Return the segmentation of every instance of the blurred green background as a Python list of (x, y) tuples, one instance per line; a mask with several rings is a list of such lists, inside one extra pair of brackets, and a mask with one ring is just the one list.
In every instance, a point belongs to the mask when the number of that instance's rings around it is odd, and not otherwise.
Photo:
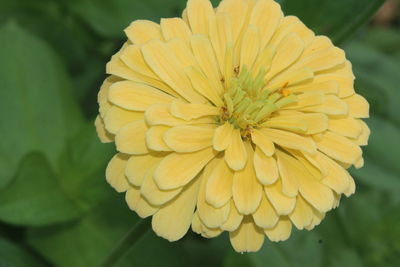
[[(123, 29), (132, 21), (140, 18), (158, 21), (160, 17), (179, 16), (185, 4), (185, 0), (0, 0), (0, 257), (0, 266), (47, 266), (84, 267), (97, 266), (120, 238), (134, 225), (138, 217), (128, 210), (122, 195), (116, 193), (105, 183), (104, 172), (106, 164), (114, 152), (113, 145), (99, 144), (92, 123), (97, 112), (96, 98), (98, 89), (105, 76), (105, 64), (124, 42)], [(328, 35), (338, 45), (344, 48), (354, 67), (357, 91), (371, 102), (371, 117), (367, 122), (372, 130), (370, 145), (365, 148), (365, 168), (352, 172), (356, 179), (358, 190), (350, 199), (342, 199), (340, 208), (329, 213), (321, 225), (312, 231), (294, 232), (288, 241), (276, 244), (266, 241), (261, 252), (241, 255), (233, 252), (226, 234), (210, 240), (203, 239), (190, 232), (180, 241), (171, 244), (149, 231), (134, 245), (117, 266), (251, 266), (300, 266), (311, 267), (400, 266), (400, 31), (399, 0), (387, 1), (377, 15), (373, 16), (384, 0), (281, 0), (285, 13), (299, 16), (307, 25), (318, 33)]]

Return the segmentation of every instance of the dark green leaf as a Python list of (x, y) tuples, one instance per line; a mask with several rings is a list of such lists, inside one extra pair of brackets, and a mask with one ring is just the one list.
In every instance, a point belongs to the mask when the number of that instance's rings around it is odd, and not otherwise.
[(70, 95), (68, 78), (58, 59), (44, 42), (13, 24), (8, 24), (0, 29), (0, 98), (2, 102), (0, 109), (2, 116), (0, 123), (1, 138), (0, 143), (0, 188), (9, 182), (21, 158), (27, 153), (34, 150), (44, 153), (54, 168), (57, 159), (63, 148), (66, 138), (77, 129), (81, 121), (81, 116), (73, 99)]
[(0, 236), (0, 266), (7, 267), (38, 267), (44, 265), (39, 260), (24, 248), (4, 239)]
[(0, 220), (10, 223), (20, 225), (28, 225), (33, 226), (56, 223), (76, 218), (79, 214), (79, 210), (63, 191), (58, 183), (54, 174), (45, 158), (40, 153), (31, 153), (23, 161), (16, 177), (7, 187), (3, 189), (0, 195)]
[(309, 27), (314, 30), (317, 34), (326, 35), (332, 39), (335, 44), (338, 44), (347, 38), (356, 30), (366, 22), (384, 2), (384, 0), (338, 0), (334, 1), (308, 0), (282, 0), (282, 5), (283, 9), (287, 15), (296, 15)]

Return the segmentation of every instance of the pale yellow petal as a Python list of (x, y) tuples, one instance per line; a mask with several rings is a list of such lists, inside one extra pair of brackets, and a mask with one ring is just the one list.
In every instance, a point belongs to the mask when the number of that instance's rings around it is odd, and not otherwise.
[(108, 94), (109, 101), (116, 105), (128, 110), (139, 111), (144, 111), (151, 105), (157, 103), (170, 103), (175, 98), (156, 89), (147, 85), (130, 81), (120, 81), (122, 82), (117, 82), (110, 86)]
[(178, 240), (184, 236), (188, 230), (192, 221), (193, 215), (195, 209), (199, 187), (200, 182), (199, 179), (196, 179), (184, 187), (182, 192), (174, 199), (167, 205), (162, 207), (157, 213), (153, 215), (152, 220), (152, 227), (154, 231), (157, 235), (166, 239), (170, 241), (174, 241)]
[(269, 185), (273, 184), (277, 180), (279, 176), (277, 164), (275, 159), (271, 156), (267, 156), (262, 152), (260, 148), (256, 147), (255, 153), (254, 156), (254, 162), (253, 162), (257, 178), (261, 184), (265, 185)]
[(227, 231), (231, 232), (236, 230), (238, 228), (242, 221), (244, 216), (239, 213), (235, 205), (233, 200), (231, 200), (230, 203), (230, 212), (227, 220), (221, 227), (221, 229)]
[(148, 169), (144, 177), (144, 179), (140, 189), (141, 195), (151, 204), (155, 206), (159, 206), (163, 205), (174, 198), (176, 196), (182, 191), (182, 188), (179, 188), (171, 190), (160, 190), (154, 181), (153, 175), (155, 170), (157, 166), (153, 166), (152, 168)]
[(279, 150), (277, 150), (276, 154), (277, 158), (277, 162), (280, 175), (282, 184), (282, 193), (290, 197), (294, 197), (298, 194), (299, 185), (298, 181), (299, 177), (297, 177), (306, 171), (299, 161), (285, 153)]
[(297, 229), (301, 230), (303, 229), (312, 223), (313, 217), (313, 213), (312, 208), (299, 194), (296, 199), (296, 204), (295, 208), (291, 214), (289, 214), (289, 217), (291, 221), (296, 227)]
[(232, 141), (232, 137), (234, 129), (233, 125), (228, 122), (226, 122), (222, 125), (221, 125), (215, 130), (213, 138), (213, 145), (214, 149), (218, 151), (222, 151), (228, 148), (228, 147)]
[(260, 30), (261, 44), (260, 48), (264, 48), (270, 40), (275, 31), (283, 18), (283, 14), (281, 10), (280, 5), (274, 1), (268, 0), (258, 0), (254, 7), (251, 15), (249, 24), (257, 26)]
[(225, 54), (228, 43), (232, 43), (232, 31), (231, 20), (227, 13), (217, 13), (216, 16), (211, 16), (209, 19), (209, 37), (215, 52), (215, 56), (216, 56), (221, 73), (224, 73)]
[(234, 172), (229, 168), (223, 158), (216, 158), (217, 163), (215, 167), (211, 171), (206, 185), (205, 194), (206, 201), (211, 205), (215, 207), (215, 208), (219, 208), (223, 206), (228, 203), (232, 196), (232, 188), (233, 176)]
[(324, 101), (325, 100), (323, 104), (301, 108), (302, 111), (311, 112), (318, 112), (330, 115), (347, 115), (349, 110), (349, 107), (347, 103), (336, 96), (332, 95), (327, 95), (324, 97)]
[(208, 35), (208, 23), (209, 17), (210, 17), (214, 15), (214, 10), (209, 0), (189, 0), (187, 3), (187, 13), (190, 26), (191, 29), (194, 34), (201, 34)]
[(326, 176), (323, 178), (322, 183), (326, 185), (332, 189), (335, 190), (336, 193), (340, 194), (344, 193), (349, 186), (349, 175), (347, 171), (341, 166), (333, 160), (326, 156), (322, 153), (319, 153), (318, 156), (319, 162), (323, 165), (324, 165), (328, 172)]
[(244, 66), (248, 69), (246, 70), (251, 70), (256, 59), (258, 55), (260, 47), (260, 35), (258, 27), (251, 25), (250, 24), (244, 34), (244, 38), (245, 42), (243, 42), (241, 46), (240, 61), (240, 69), (243, 69)]
[(334, 80), (330, 80), (321, 82), (315, 82), (314, 78), (313, 82), (302, 85), (304, 84), (302, 84), (288, 88), (287, 89), (289, 92), (294, 93), (302, 93), (318, 91), (316, 92), (322, 92), (325, 94), (332, 94), (337, 95), (339, 91), (339, 86), (338, 82)]
[(311, 207), (313, 212), (312, 220), (311, 224), (305, 227), (305, 229), (310, 231), (310, 230), (314, 229), (315, 226), (319, 225), (324, 218), (325, 217), (325, 213), (322, 213), (317, 210), (316, 209)]
[(127, 203), (129, 208), (137, 213), (141, 218), (145, 218), (151, 216), (156, 213), (159, 209), (159, 207), (151, 205), (151, 204), (147, 202), (147, 200), (142, 197), (140, 193), (140, 189), (136, 187), (130, 187), (128, 191), (127, 191), (125, 195), (125, 199)]
[[(294, 86), (298, 84), (302, 84), (307, 81), (310, 81), (314, 76), (314, 74), (312, 70), (308, 68), (303, 68), (293, 71), (284, 71), (280, 74), (276, 76), (271, 80), (267, 83), (267, 88), (270, 90), (274, 91), (278, 89), (282, 89), (286, 88), (290, 92), (294, 92), (294, 91), (291, 86)], [(307, 87), (306, 86), (307, 89), (303, 91), (305, 91), (309, 88)], [(291, 87), (292, 88), (287, 88), (287, 87)]]
[(197, 151), (208, 147), (212, 146), (212, 141), (215, 129), (210, 127), (200, 126), (177, 126), (172, 128), (165, 132), (163, 138), (168, 147), (177, 152), (185, 153)]
[(276, 53), (276, 49), (275, 46), (268, 46), (261, 50), (260, 51), (258, 56), (255, 60), (254, 67), (253, 65), (252, 71), (253, 75), (257, 75), (260, 71), (267, 72), (269, 71), (272, 63), (272, 61)]
[(233, 199), (238, 210), (242, 214), (246, 215), (251, 214), (257, 209), (260, 203), (262, 196), (262, 185), (258, 182), (253, 165), (253, 157), (254, 151), (250, 144), (247, 143), (246, 146), (247, 154), (249, 159), (245, 165), (244, 169), (235, 172), (233, 178), (232, 191)]
[(355, 193), (356, 186), (354, 180), (351, 176), (348, 176), (349, 187), (348, 187), (344, 193), (347, 197), (348, 197)]
[(145, 61), (142, 54), (140, 45), (130, 45), (125, 48), (125, 49), (121, 51), (119, 56), (120, 58), (126, 65), (128, 67), (132, 70), (142, 75), (147, 76), (150, 78), (154, 79), (158, 79), (158, 77), (150, 68)]
[(287, 240), (290, 236), (292, 228), (292, 224), (289, 219), (290, 218), (284, 217), (280, 217), (279, 221), (278, 222), (273, 228), (269, 229), (264, 229), (264, 233), (266, 234), (270, 241), (275, 242), (283, 241)]
[(172, 128), (168, 126), (159, 125), (157, 126), (153, 126), (148, 129), (146, 133), (146, 145), (149, 149), (157, 151), (171, 151), (173, 150), (169, 147), (168, 147), (163, 138), (165, 132)]
[[(289, 130), (295, 130), (299, 131), (305, 128), (301, 128), (302, 124), (305, 124), (306, 127), (305, 134), (314, 134), (322, 132), (328, 129), (329, 120), (327, 115), (319, 113), (300, 113), (296, 114), (290, 114), (271, 118), (263, 124), (267, 126), (276, 124), (275, 128), (279, 128)], [(293, 126), (298, 123), (297, 127)], [(285, 124), (280, 123), (285, 121)]]
[(157, 168), (154, 174), (154, 178), (156, 183), (160, 189), (164, 190), (168, 190), (173, 189), (184, 186), (192, 180), (216, 154), (212, 148), (207, 148), (200, 151), (190, 153), (186, 153), (182, 154), (174, 153), (170, 154), (163, 159)]
[(193, 53), (202, 71), (206, 77), (213, 89), (220, 95), (223, 93), (223, 85), (221, 81), (222, 77), (218, 63), (216, 58), (214, 52), (212, 45), (210, 41), (207, 37), (200, 35), (193, 35), (191, 39), (191, 45)]
[(108, 92), (109, 88), (114, 82), (119, 81), (119, 78), (118, 78), (114, 76), (110, 76), (104, 80), (101, 86), (97, 96), (97, 100), (99, 105), (99, 113), (103, 120), (107, 112), (112, 106), (110, 102), (108, 100)]
[(267, 186), (263, 187), (267, 197), (279, 215), (287, 215), (291, 213), (295, 206), (295, 201), (297, 200), (293, 197), (289, 197), (282, 193), (282, 186), (281, 181), (279, 178), (276, 183), (272, 185)]
[(266, 128), (264, 128), (260, 130), (276, 144), (281, 146), (299, 150), (311, 153), (315, 153), (316, 151), (316, 146), (313, 140), (293, 133), (285, 131), (274, 129)]
[(106, 143), (113, 142), (114, 140), (114, 135), (108, 132), (105, 128), (104, 122), (100, 115), (98, 115), (95, 120), (95, 126), (97, 134), (99, 138), (102, 143)]
[(362, 129), (362, 130), (361, 134), (355, 139), (350, 139), (351, 141), (360, 146), (364, 146), (368, 145), (368, 143), (369, 137), (371, 132), (368, 126), (364, 121), (360, 120), (358, 120), (361, 125)]
[(256, 226), (251, 216), (245, 216), (241, 224), (238, 229), (233, 232), (229, 233), (231, 245), (237, 252), (256, 252), (262, 247), (264, 240), (264, 234), (261, 228)]
[(163, 42), (154, 40), (155, 41), (148, 42), (142, 46), (142, 52), (146, 62), (156, 74), (174, 90), (183, 97), (187, 100), (193, 103), (202, 103), (206, 100), (203, 97), (193, 90), (189, 80), (186, 76), (184, 72), (184, 68), (182, 65), (174, 55), (173, 51), (165, 44)]
[(182, 39), (174, 38), (167, 42), (167, 46), (177, 59), (183, 68), (194, 66), (198, 67), (198, 64), (193, 54), (190, 44), (186, 44)]
[(261, 149), (263, 153), (267, 156), (271, 156), (273, 155), (275, 151), (275, 147), (274, 144), (268, 136), (263, 133), (263, 131), (255, 129), (253, 129), (251, 135), (252, 141), (257, 147)]
[(355, 118), (369, 118), (369, 105), (367, 101), (361, 96), (357, 94), (355, 94), (351, 96), (343, 99), (348, 105), (349, 112), (349, 116)]
[(237, 171), (237, 170), (241, 170), (245, 167), (247, 160), (248, 156), (246, 151), (245, 146), (241, 137), (241, 134), (239, 129), (235, 129), (232, 134), (231, 141), (231, 142), (225, 151), (225, 152), (224, 156), (227, 163), (231, 169)]
[(297, 102), (288, 105), (283, 108), (287, 109), (300, 110), (305, 108), (306, 107), (307, 107), (324, 104), (325, 100), (325, 95), (321, 92), (315, 91), (311, 91), (313, 92), (307, 92), (300, 94), (296, 96), (297, 100)]
[(126, 125), (119, 130), (115, 138), (116, 147), (118, 151), (129, 154), (143, 154), (148, 153), (148, 149), (146, 145), (146, 131), (149, 129), (144, 120), (137, 120)]
[(345, 118), (331, 119), (329, 122), (329, 130), (343, 136), (353, 138), (357, 138), (362, 132), (362, 127), (360, 122), (356, 119), (349, 117)]
[(109, 184), (118, 192), (125, 192), (130, 187), (127, 179), (125, 175), (125, 169), (127, 164), (128, 156), (120, 153), (117, 153), (110, 161), (106, 169), (106, 179)]
[(178, 38), (181, 39), (187, 43), (189, 43), (191, 34), (192, 34), (188, 26), (185, 21), (180, 18), (161, 18), (160, 25), (162, 34), (165, 40), (168, 41), (174, 38)]
[(216, 107), (209, 104), (191, 104), (185, 103), (181, 101), (174, 101), (171, 105), (170, 111), (173, 116), (189, 121), (190, 120), (195, 119), (206, 116), (216, 116), (220, 114), (220, 110)]
[(125, 33), (129, 39), (129, 40), (135, 44), (142, 44), (154, 39), (161, 40), (163, 39), (161, 34), (160, 27), (158, 24), (151, 21), (145, 20), (134, 20), (124, 31)]
[(144, 116), (144, 113), (142, 112), (135, 111), (131, 111), (117, 107), (118, 106), (112, 106), (107, 112), (104, 118), (104, 122), (106, 130), (113, 134), (117, 134), (120, 129), (126, 125), (132, 122), (140, 120), (143, 120)]
[(294, 16), (285, 16), (281, 21), (280, 25), (279, 26), (276, 30), (270, 42), (270, 44), (277, 46), (282, 40), (284, 38), (289, 34), (291, 33), (295, 33), (301, 38), (305, 45), (306, 46), (311, 43), (314, 38), (314, 36), (313, 32), (309, 29), (300, 21), (298, 17)]
[(306, 56), (306, 57), (302, 58), (293, 66), (293, 70), (294, 69), (302, 67), (307, 67), (311, 69), (315, 72), (318, 72), (333, 68), (341, 64), (345, 63), (346, 60), (344, 51), (341, 49), (336, 47), (332, 47), (321, 50), (315, 52)]
[(236, 42), (243, 27), (245, 23), (247, 12), (248, 6), (246, 2), (247, 1), (239, 0), (223, 0), (225, 1), (221, 1), (217, 9), (217, 12), (220, 12), (228, 14), (230, 16), (232, 24), (232, 34), (234, 44)]
[(359, 146), (352, 142), (348, 139), (340, 135), (328, 131), (323, 134), (313, 136), (319, 150), (329, 156), (335, 159), (345, 163), (352, 164), (356, 162), (361, 156), (362, 152)]
[(125, 173), (130, 183), (136, 186), (141, 186), (145, 175), (148, 170), (157, 165), (163, 159), (165, 155), (162, 153), (155, 153), (153, 152), (149, 154), (131, 156), (128, 161), (126, 166)]
[(264, 127), (280, 129), (289, 131), (302, 134), (306, 133), (308, 129), (308, 125), (306, 120), (302, 120), (301, 116), (278, 116), (269, 119), (261, 125)]
[(279, 216), (269, 201), (266, 197), (264, 193), (260, 204), (260, 205), (256, 211), (252, 214), (255, 224), (261, 228), (265, 229), (266, 228), (273, 228), (279, 220)]

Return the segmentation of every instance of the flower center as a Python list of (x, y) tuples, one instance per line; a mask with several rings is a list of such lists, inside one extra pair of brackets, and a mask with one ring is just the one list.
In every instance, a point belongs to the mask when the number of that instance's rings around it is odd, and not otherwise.
[(284, 86), (280, 89), (271, 90), (267, 88), (264, 80), (265, 74), (265, 70), (260, 70), (258, 74), (255, 76), (244, 67), (243, 67), (239, 75), (232, 79), (230, 88), (227, 89), (224, 95), (224, 99), (225, 105), (222, 109), (220, 119), (222, 124), (226, 121), (230, 122), (236, 128), (240, 128), (242, 131), (242, 136), (246, 136), (248, 131), (253, 127), (256, 127), (264, 122), (270, 117), (273, 112), (286, 105), (297, 102), (297, 98), (288, 91)]

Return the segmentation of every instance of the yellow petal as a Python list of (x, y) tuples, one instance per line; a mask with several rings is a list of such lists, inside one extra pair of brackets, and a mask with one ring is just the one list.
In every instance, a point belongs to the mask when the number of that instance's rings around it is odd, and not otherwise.
[(360, 146), (364, 146), (368, 145), (368, 143), (369, 137), (371, 132), (368, 126), (364, 121), (360, 120), (358, 120), (361, 125), (362, 131), (360, 135), (355, 139), (349, 139), (352, 141), (356, 144)]
[(109, 76), (109, 77), (105, 79), (99, 90), (97, 98), (99, 106), (99, 113), (102, 118), (104, 118), (107, 112), (112, 106), (110, 102), (108, 100), (108, 91), (110, 86), (115, 82), (119, 80), (120, 79), (114, 76)]
[(318, 158), (321, 164), (324, 165), (328, 172), (328, 174), (323, 178), (322, 183), (326, 185), (332, 189), (335, 190), (336, 193), (340, 194), (344, 193), (349, 186), (349, 175), (347, 171), (333, 160), (326, 156), (322, 153), (318, 153), (319, 157)]
[(275, 183), (279, 176), (277, 164), (275, 159), (271, 156), (267, 156), (263, 153), (259, 147), (256, 147), (255, 153), (254, 156), (254, 166), (257, 178), (261, 184), (265, 185), (269, 185)]
[(163, 138), (165, 132), (172, 128), (171, 127), (159, 125), (160, 126), (154, 126), (150, 127), (148, 131), (146, 133), (146, 144), (149, 149), (157, 151), (172, 151), (172, 149), (168, 147)]
[(294, 92), (294, 91), (291, 86), (294, 86), (300, 83), (302, 84), (306, 81), (307, 81), (311, 80), (314, 76), (314, 74), (312, 70), (308, 68), (304, 68), (293, 71), (284, 71), (280, 74), (267, 83), (267, 88), (274, 91), (275, 90), (288, 87), (289, 92)]
[(305, 227), (305, 229), (310, 230), (311, 230), (317, 225), (319, 225), (324, 218), (325, 217), (325, 213), (322, 213), (315, 209), (316, 208), (311, 207), (313, 213), (312, 220), (311, 224)]
[(163, 138), (168, 147), (175, 151), (184, 153), (197, 151), (208, 147), (212, 146), (212, 139), (214, 134), (215, 128), (206, 127), (202, 126), (176, 126), (166, 131)]
[(303, 229), (312, 223), (313, 215), (312, 207), (299, 195), (296, 199), (296, 204), (295, 208), (291, 214), (289, 216), (291, 222), (295, 225), (297, 229), (301, 230)]
[(308, 92), (297, 95), (297, 102), (289, 105), (285, 106), (285, 109), (296, 109), (294, 110), (302, 109), (305, 107), (320, 105), (324, 103), (325, 101), (325, 97), (323, 93), (321, 92)]
[(163, 39), (161, 34), (160, 27), (158, 24), (151, 21), (145, 20), (134, 20), (124, 31), (127, 36), (128, 36), (129, 40), (135, 44), (142, 44), (154, 39), (161, 40)]
[(216, 116), (220, 114), (220, 112), (218, 108), (209, 104), (190, 104), (179, 101), (174, 101), (171, 105), (170, 111), (173, 116), (189, 121), (190, 120), (206, 116)]
[(125, 170), (128, 158), (128, 156), (120, 153), (117, 153), (111, 160), (108, 164), (107, 168), (106, 169), (106, 179), (109, 184), (118, 192), (124, 192), (130, 188), (129, 184), (125, 175)]
[(128, 124), (120, 129), (115, 138), (116, 147), (118, 151), (129, 154), (143, 154), (148, 153), (148, 149), (145, 140), (146, 136), (146, 132), (148, 128), (144, 120), (139, 120)]
[(238, 38), (243, 26), (244, 26), (247, 13), (248, 6), (246, 2), (247, 1), (237, 0), (223, 0), (225, 1), (221, 1), (217, 9), (217, 12), (221, 13), (225, 13), (229, 15), (231, 19), (232, 25), (232, 32), (233, 42), (235, 43)]
[(313, 82), (305, 84), (306, 85), (300, 84), (302, 85), (294, 86), (286, 89), (288, 90), (292, 93), (296, 93), (317, 92), (322, 92), (325, 94), (334, 94), (336, 95), (339, 91), (339, 85), (337, 81), (333, 80), (326, 81), (320, 82), (315, 82), (315, 79)]
[(349, 116), (355, 118), (369, 118), (369, 105), (367, 101), (361, 96), (357, 94), (355, 94), (347, 98), (343, 99), (348, 105), (349, 111)]
[(110, 133), (117, 134), (120, 129), (126, 125), (132, 122), (139, 120), (143, 120), (144, 114), (143, 112), (134, 111), (130, 111), (125, 109), (120, 108), (116, 106), (112, 106), (107, 112), (104, 118), (104, 121), (105, 127)]
[(315, 72), (318, 72), (333, 68), (339, 65), (344, 63), (346, 60), (345, 55), (343, 50), (336, 47), (331, 47), (333, 48), (328, 48), (323, 50), (317, 51), (305, 57), (300, 59), (293, 67), (294, 69), (300, 67), (307, 67), (311, 69)]
[(318, 136), (313, 136), (319, 150), (329, 156), (335, 159), (345, 163), (352, 164), (354, 163), (361, 157), (362, 153), (361, 149), (355, 144), (348, 139), (340, 135), (327, 131), (327, 132)]
[(216, 158), (217, 163), (214, 169), (212, 169), (206, 185), (205, 194), (206, 201), (211, 205), (215, 207), (215, 208), (219, 208), (223, 206), (228, 203), (232, 196), (232, 192), (233, 172), (227, 165), (223, 158)]
[(246, 148), (249, 159), (245, 165), (244, 169), (235, 172), (233, 178), (232, 191), (233, 199), (238, 210), (242, 214), (246, 215), (251, 214), (257, 209), (260, 204), (261, 199), (262, 195), (262, 186), (258, 181), (256, 177), (253, 165), (253, 156), (254, 152), (250, 144), (246, 144)]
[(204, 98), (192, 89), (190, 82), (184, 73), (184, 69), (182, 65), (174, 55), (173, 51), (165, 44), (160, 41), (153, 40), (155, 41), (148, 42), (142, 46), (142, 52), (146, 62), (156, 74), (174, 90), (183, 97), (187, 100), (193, 103), (204, 103)]
[(270, 42), (271, 45), (278, 45), (282, 40), (284, 38), (289, 34), (291, 33), (295, 33), (301, 38), (304, 43), (305, 47), (306, 46), (311, 43), (314, 38), (314, 36), (313, 32), (309, 29), (295, 16), (285, 16), (281, 21), (280, 25), (279, 26), (276, 30)]
[(114, 140), (114, 135), (113, 135), (106, 130), (105, 127), (103, 119), (98, 115), (95, 120), (95, 125), (97, 134), (99, 138), (102, 143), (106, 143), (113, 142)]
[(216, 208), (209, 204), (206, 200), (206, 187), (208, 183), (211, 174), (216, 166), (215, 164), (218, 164), (218, 161), (213, 161), (207, 166), (200, 177), (201, 183), (197, 203), (197, 211), (199, 216), (201, 220), (207, 227), (212, 228), (216, 228), (221, 226), (228, 218), (230, 211), (230, 203), (226, 202), (224, 206)]
[(188, 26), (185, 22), (185, 21), (180, 18), (161, 18), (160, 24), (161, 28), (162, 34), (165, 40), (168, 41), (174, 38), (178, 38), (183, 40), (187, 43), (189, 43), (191, 34), (192, 34)]
[(311, 153), (315, 153), (316, 151), (316, 146), (313, 140), (290, 132), (274, 129), (266, 128), (264, 128), (259, 131), (261, 131), (272, 140), (276, 144), (281, 146), (299, 150)]
[(230, 212), (227, 220), (220, 228), (226, 231), (232, 232), (234, 231), (238, 228), (242, 221), (244, 216), (239, 213), (233, 201), (232, 199), (230, 202)]
[(221, 98), (216, 90), (215, 89), (214, 91), (212, 86), (205, 76), (200, 71), (193, 67), (190, 67), (185, 69), (186, 73), (190, 80), (192, 84), (194, 89), (199, 93), (205, 97), (218, 107), (222, 107), (224, 104)]
[(228, 43), (232, 43), (232, 29), (230, 17), (224, 13), (217, 13), (216, 16), (211, 16), (209, 19), (209, 37), (215, 52), (215, 56), (216, 56), (221, 73), (224, 73), (224, 68), (225, 56), (226, 48)]
[(299, 58), (304, 49), (304, 44), (302, 40), (294, 33), (290, 33), (284, 38), (282, 40), (277, 47), (277, 51), (275, 56), (273, 59), (270, 71), (266, 74), (265, 80), (269, 80), (277, 74), (291, 65)]
[(331, 119), (329, 122), (329, 130), (343, 136), (353, 138), (357, 138), (362, 132), (362, 127), (360, 121), (353, 118), (349, 117), (347, 118)]
[(349, 186), (344, 193), (347, 197), (348, 197), (355, 193), (356, 186), (354, 180), (351, 176), (348, 176)]
[(246, 66), (247, 70), (251, 70), (256, 59), (258, 55), (260, 47), (260, 36), (259, 31), (257, 27), (253, 25), (249, 25), (247, 29), (244, 34), (244, 38), (245, 42), (243, 42), (241, 46), (240, 61), (240, 67), (241, 69)]
[(154, 104), (147, 109), (145, 113), (145, 117), (146, 121), (149, 125), (157, 125), (174, 126), (190, 124), (211, 124), (215, 122), (214, 118), (210, 117), (205, 117), (188, 121), (175, 117), (170, 113), (170, 105), (166, 104)]
[(152, 168), (148, 169), (146, 173), (142, 184), (140, 190), (142, 196), (151, 204), (155, 206), (158, 206), (163, 205), (174, 198), (176, 196), (182, 191), (182, 188), (172, 189), (174, 190), (163, 190), (159, 189), (154, 180), (153, 176), (155, 169), (158, 166), (153, 166)]
[(160, 207), (154, 206), (149, 203), (142, 197), (140, 193), (140, 189), (135, 187), (130, 187), (130, 189), (126, 192), (125, 197), (125, 199), (127, 203), (129, 208), (137, 213), (141, 218), (145, 218), (150, 216), (157, 212), (159, 208)]
[(241, 224), (238, 229), (233, 232), (230, 232), (229, 237), (230, 235), (230, 241), (233, 248), (238, 252), (256, 252), (262, 247), (264, 240), (264, 234), (261, 228), (256, 226), (251, 216), (245, 216)]
[(263, 187), (267, 197), (279, 215), (287, 215), (291, 213), (295, 206), (295, 201), (297, 200), (293, 197), (289, 197), (282, 193), (282, 188), (281, 181), (279, 178), (276, 183), (272, 185)]
[(275, 147), (274, 144), (268, 136), (264, 134), (261, 130), (253, 129), (251, 135), (252, 141), (257, 147), (261, 149), (263, 153), (267, 156), (271, 156), (273, 155), (275, 151)]
[(303, 173), (299, 173), (298, 177), (299, 191), (302, 196), (308, 202), (318, 210), (321, 212), (326, 212), (332, 209), (334, 201), (333, 193), (331, 189), (324, 185), (316, 178), (309, 173), (305, 172), (301, 172)]
[(154, 174), (154, 178), (156, 183), (160, 189), (164, 190), (168, 190), (173, 189), (184, 186), (192, 180), (204, 167), (211, 159), (215, 157), (215, 151), (211, 148), (207, 148), (200, 151), (190, 153), (186, 153), (182, 154), (174, 153), (170, 154), (163, 159), (157, 168)]
[(200, 219), (198, 215), (198, 214), (197, 210), (194, 214), (192, 221), (192, 230), (197, 233), (206, 238), (212, 238), (217, 236), (221, 234), (222, 232), (222, 230), (218, 228), (210, 228), (205, 225)]
[(264, 233), (266, 234), (270, 241), (275, 242), (283, 241), (287, 240), (290, 236), (292, 228), (292, 224), (289, 219), (290, 218), (284, 217), (280, 217), (279, 221), (278, 222), (273, 228), (269, 229), (264, 229)]
[(342, 100), (336, 96), (332, 95), (326, 95), (324, 99), (325, 99), (324, 103), (319, 105), (312, 106), (301, 108), (302, 111), (311, 112), (318, 112), (330, 115), (347, 115), (348, 113), (349, 108), (346, 102)]
[(191, 45), (193, 53), (203, 73), (204, 73), (213, 89), (220, 95), (223, 93), (223, 88), (221, 80), (222, 76), (219, 68), (218, 63), (213, 50), (212, 45), (210, 41), (207, 37), (200, 35), (193, 35), (191, 39)]
[(298, 180), (298, 176), (305, 171), (304, 167), (294, 158), (283, 152), (277, 150), (276, 154), (278, 167), (282, 183), (282, 193), (290, 197), (294, 197), (297, 195), (299, 187)]
[[(305, 134), (314, 134), (322, 132), (328, 129), (328, 122), (329, 120), (327, 115), (319, 113), (298, 113), (300, 114), (287, 115), (274, 117), (269, 119), (268, 121), (264, 123), (267, 127), (270, 124), (276, 124), (276, 128), (280, 128), (284, 129), (281, 124), (276, 123), (275, 120), (279, 122), (279, 123), (284, 122), (288, 125), (283, 124), (289, 129), (286, 130), (295, 129), (300, 129), (300, 125), (304, 123), (306, 126)], [(297, 127), (293, 126), (297, 123)], [(289, 124), (291, 127), (289, 128)]]
[(213, 146), (215, 150), (220, 151), (227, 149), (230, 144), (232, 140), (232, 136), (234, 129), (233, 125), (228, 122), (223, 123), (225, 124), (219, 126), (215, 131), (213, 138)]
[(191, 29), (194, 34), (201, 34), (208, 35), (208, 21), (210, 16), (214, 15), (214, 10), (210, 1), (206, 0), (189, 0), (187, 3), (187, 13), (189, 22)]
[(255, 224), (261, 228), (265, 229), (266, 228), (273, 228), (279, 220), (279, 216), (269, 201), (266, 197), (264, 193), (263, 195), (260, 206), (258, 208), (254, 214), (253, 212), (253, 217)]
[(170, 50), (175, 56), (183, 68), (194, 66), (198, 67), (198, 64), (189, 45), (186, 43), (181, 39), (174, 38), (167, 42), (167, 46)]
[(167, 205), (162, 207), (157, 213), (153, 215), (152, 222), (152, 227), (154, 231), (157, 235), (166, 239), (170, 241), (174, 241), (178, 240), (184, 236), (189, 228), (192, 220), (194, 211), (196, 204), (200, 181), (196, 179), (184, 187), (182, 192), (174, 199)]
[(241, 137), (240, 131), (239, 129), (235, 129), (232, 134), (231, 142), (225, 151), (225, 159), (229, 167), (233, 170), (240, 170), (244, 168), (246, 164), (248, 155), (247, 155), (246, 151), (245, 146)]
[(120, 58), (126, 65), (128, 67), (134, 71), (137, 72), (142, 75), (147, 76), (153, 79), (158, 79), (158, 77), (150, 68), (145, 61), (142, 54), (140, 45), (130, 45), (120, 52)]
[(308, 128), (307, 122), (303, 120), (302, 120), (300, 116), (278, 116), (269, 119), (261, 125), (264, 127), (273, 128), (291, 131), (297, 133), (301, 133), (303, 134), (307, 132)]
[(334, 46), (329, 38), (325, 36), (315, 36), (315, 37), (309, 45), (305, 50), (302, 56), (304, 57), (309, 55), (318, 51), (321, 51), (328, 48), (332, 48)]
[(260, 48), (264, 48), (270, 40), (273, 34), (283, 18), (283, 14), (281, 10), (280, 5), (274, 1), (266, 0), (259, 0), (255, 5), (252, 12), (249, 24), (257, 26), (260, 30), (261, 44)]
[(144, 179), (146, 172), (154, 166), (158, 165), (159, 162), (163, 159), (165, 155), (160, 153), (149, 153), (151, 154), (139, 155), (131, 156), (128, 161), (126, 166), (125, 173), (130, 183), (136, 186), (141, 186)]
[(140, 111), (144, 111), (151, 105), (157, 103), (169, 103), (175, 98), (171, 96), (166, 94), (161, 91), (147, 85), (130, 81), (122, 81), (113, 84), (109, 90), (108, 97), (110, 102), (128, 110)]

